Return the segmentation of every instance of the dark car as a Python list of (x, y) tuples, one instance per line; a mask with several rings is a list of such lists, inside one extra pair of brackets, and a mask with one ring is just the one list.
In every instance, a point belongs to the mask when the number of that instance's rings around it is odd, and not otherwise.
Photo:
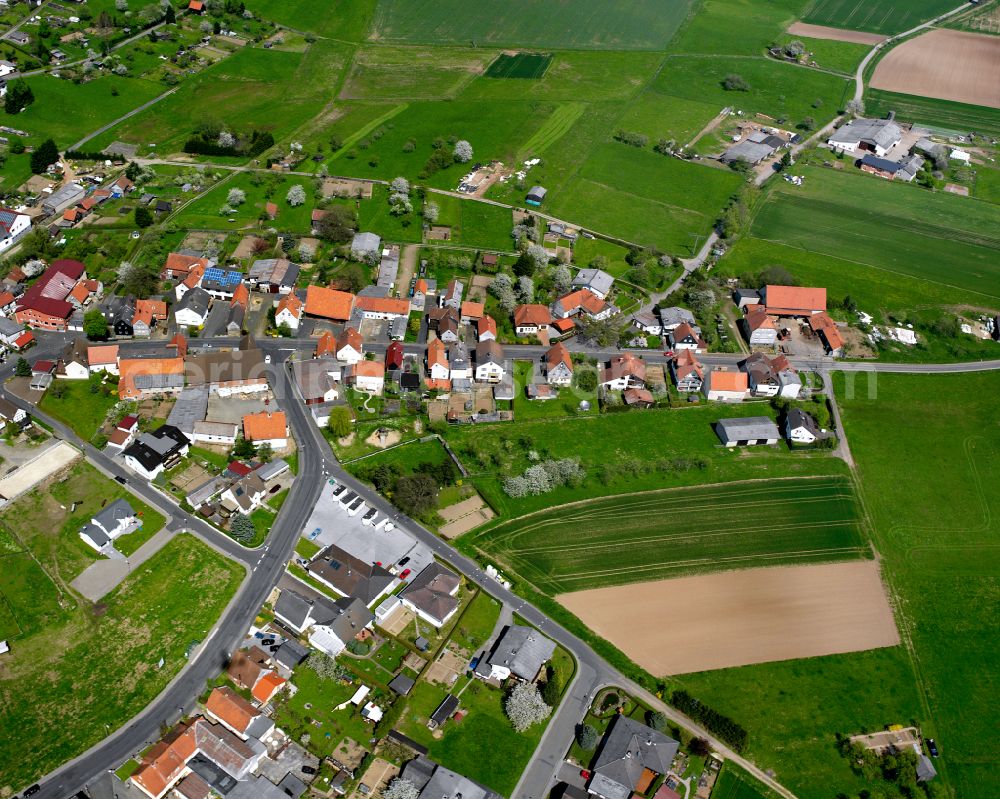
[(269, 646), (274, 644), (276, 639), (272, 638), (266, 638), (262, 640), (262, 644), (266, 646)]
[(127, 482), (126, 478), (120, 476), (116, 476), (114, 479), (123, 485), (127, 484)]
[(34, 784), (25, 790), (24, 797), (29, 797), (40, 791), (40, 784)]
[(402, 558), (398, 563), (399, 566), (404, 566), (410, 561), (410, 557), (406, 557)]
[(928, 750), (932, 757), (936, 758), (939, 757), (939, 751), (935, 739), (931, 738), (926, 739), (926, 743)]
[(317, 771), (314, 767), (306, 765), (302, 765), (301, 770), (303, 774), (312, 775), (317, 773)]

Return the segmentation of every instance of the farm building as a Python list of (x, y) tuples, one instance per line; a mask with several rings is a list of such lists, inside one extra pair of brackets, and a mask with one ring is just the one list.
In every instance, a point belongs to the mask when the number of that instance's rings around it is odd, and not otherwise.
[(702, 386), (702, 391), (709, 400), (721, 402), (742, 402), (749, 393), (748, 375), (743, 372), (731, 372), (714, 369), (706, 377)]
[(537, 207), (541, 205), (548, 191), (544, 187), (538, 186), (533, 186), (526, 195), (526, 204)]
[(788, 317), (809, 316), (826, 311), (826, 288), (821, 288), (769, 285), (762, 291), (761, 301), (765, 306), (768, 314), (781, 317)]
[(893, 119), (874, 119), (858, 118), (841, 127), (826, 141), (832, 149), (851, 154), (864, 151), (873, 153), (881, 158), (902, 141), (902, 129)]
[(746, 417), (733, 419), (723, 419), (718, 421), (715, 426), (717, 434), (724, 445), (728, 447), (773, 444), (779, 440), (780, 432), (776, 424), (769, 417)]
[(910, 156), (900, 161), (893, 161), (875, 156), (867, 153), (858, 164), (861, 171), (890, 180), (901, 180), (905, 182), (912, 181), (925, 161), (919, 156)]

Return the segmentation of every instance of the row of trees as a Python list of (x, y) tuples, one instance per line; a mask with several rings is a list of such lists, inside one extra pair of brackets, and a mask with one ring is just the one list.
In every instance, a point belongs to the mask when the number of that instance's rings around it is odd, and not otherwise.
[(745, 751), (748, 741), (748, 734), (746, 730), (733, 720), (701, 702), (683, 690), (675, 690), (670, 697), (670, 704), (686, 715), (702, 725), (732, 747), (737, 752)]
[(506, 478), (503, 483), (503, 490), (508, 496), (519, 498), (531, 495), (540, 495), (548, 493), (564, 485), (576, 487), (582, 484), (586, 477), (586, 472), (582, 467), (578, 458), (565, 458), (556, 460), (546, 460), (529, 467), (523, 474)]

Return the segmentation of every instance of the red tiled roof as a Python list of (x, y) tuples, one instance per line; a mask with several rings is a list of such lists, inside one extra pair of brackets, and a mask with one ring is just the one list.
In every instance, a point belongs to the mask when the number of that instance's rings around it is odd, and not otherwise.
[(253, 688), (251, 692), (255, 699), (262, 703), (267, 703), (273, 696), (278, 691), (282, 688), (287, 681), (274, 671), (268, 671), (262, 675)]
[(287, 310), (296, 318), (300, 317), (303, 305), (302, 301), (293, 293), (289, 293), (280, 300), (276, 308), (276, 314), (281, 312)]
[(769, 312), (780, 314), (806, 314), (826, 310), (827, 292), (825, 288), (767, 285), (764, 291), (765, 300)]
[(444, 343), (439, 339), (436, 338), (427, 344), (427, 354), (428, 370), (434, 365), (439, 365), (448, 366), (448, 360), (446, 354)]
[(196, 264), (206, 268), (209, 263), (207, 259), (176, 253), (171, 253), (167, 256), (163, 271), (169, 271), (178, 274), (187, 274)]
[(478, 335), (481, 339), (485, 333), (492, 333), (495, 337), (497, 334), (497, 323), (490, 315), (484, 315), (479, 318), (477, 325)]
[(568, 332), (574, 328), (575, 324), (571, 318), (561, 318), (553, 321), (552, 325), (558, 332), (563, 333)]
[(245, 308), (248, 306), (250, 297), (248, 288), (245, 284), (241, 283), (235, 287), (233, 296), (231, 300), (231, 306), (239, 305)]
[(546, 352), (544, 357), (549, 370), (563, 362), (572, 372), (572, 362), (570, 354), (565, 345), (560, 342), (555, 344)]
[(710, 374), (710, 388), (713, 390), (736, 392), (746, 392), (748, 389), (748, 376), (746, 372), (736, 371), (725, 371), (713, 370)]
[(25, 331), (17, 337), (14, 342), (15, 348), (22, 349), (30, 343), (35, 340), (33, 334), (29, 331)]
[(552, 320), (548, 307), (537, 304), (518, 305), (514, 312), (514, 322), (516, 327), (529, 326), (545, 326), (550, 324)]
[(363, 342), (362, 336), (358, 330), (352, 327), (347, 327), (336, 341), (336, 350), (338, 353), (343, 349), (349, 347), (360, 353), (362, 352)]
[(466, 301), (461, 304), (461, 316), (476, 320), (482, 317), (485, 311), (485, 307), (484, 303), (470, 301)]
[(347, 321), (350, 317), (355, 298), (353, 294), (310, 284), (307, 289), (305, 308), (307, 314), (333, 319), (339, 321)]
[(405, 299), (359, 296), (354, 300), (354, 307), (363, 311), (377, 313), (394, 314), (398, 316), (406, 316), (409, 312), (409, 302)]
[(0, 293), (0, 308), (6, 307), (15, 302), (15, 299), (12, 293), (8, 292)]
[(243, 419), (243, 426), (244, 436), (251, 441), (258, 441), (287, 438), (288, 432), (287, 420), (283, 411), (273, 412), (263, 412), (245, 415)]
[(108, 365), (117, 363), (119, 349), (119, 345), (97, 345), (93, 346), (89, 346), (87, 352), (88, 363), (92, 366), (97, 365)]
[(352, 367), (352, 377), (384, 377), (385, 368), (383, 363), (378, 361), (360, 361)]
[(414, 289), (414, 294), (426, 294), (429, 288), (426, 279), (420, 278), (415, 282)]
[(135, 377), (139, 375), (184, 375), (184, 361), (182, 357), (169, 358), (125, 359), (120, 360), (119, 365), (120, 375), (118, 389), (120, 399), (135, 399), (140, 393), (135, 384)]
[(332, 332), (324, 331), (320, 336), (317, 342), (315, 350), (315, 356), (319, 357), (323, 355), (335, 353), (337, 349), (337, 341)]
[(228, 686), (222, 686), (214, 688), (205, 704), (206, 712), (242, 735), (247, 729), (253, 721), (260, 713), (253, 705)]
[(166, 302), (161, 300), (143, 299), (138, 299), (136, 302), (136, 314), (148, 314), (150, 318), (160, 321), (166, 320), (168, 315)]

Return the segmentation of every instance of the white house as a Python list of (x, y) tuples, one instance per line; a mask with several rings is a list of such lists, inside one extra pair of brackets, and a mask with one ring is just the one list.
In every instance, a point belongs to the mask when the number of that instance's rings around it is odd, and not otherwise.
[(5, 398), (0, 397), (0, 421), (4, 424), (19, 424), (27, 418), (28, 413)]
[(862, 152), (870, 152), (881, 158), (902, 141), (902, 130), (896, 122), (890, 119), (877, 119), (857, 118), (835, 131), (826, 142), (834, 150), (850, 154)]
[(707, 348), (706, 342), (701, 338), (699, 328), (684, 322), (668, 333), (671, 345), (675, 350), (683, 350), (687, 349), (692, 350), (697, 353), (703, 353)]
[(186, 292), (180, 300), (174, 307), (174, 314), (177, 325), (184, 327), (200, 327), (204, 324), (209, 312), (211, 297), (207, 291), (199, 287)]
[(440, 339), (434, 339), (428, 344), (427, 351), (427, 364), (430, 380), (448, 380), (450, 375), (450, 369), (444, 345)]
[(289, 430), (286, 415), (281, 411), (271, 412), (267, 411), (245, 415), (242, 420), (244, 437), (256, 445), (268, 444), (275, 450), (283, 449), (288, 446), (288, 440)]
[(795, 407), (787, 415), (785, 429), (787, 438), (794, 443), (805, 444), (813, 444), (820, 436), (820, 431), (814, 417)]
[(745, 319), (749, 343), (753, 346), (773, 346), (777, 343), (778, 329), (776, 319), (768, 314), (761, 305), (748, 312)]
[(348, 327), (336, 341), (336, 350), (335, 355), (338, 361), (348, 364), (356, 364), (364, 358), (363, 350), (362, 337), (359, 331), (354, 328)]
[(167, 424), (151, 432), (144, 433), (123, 452), (125, 466), (148, 480), (152, 480), (166, 469), (173, 468), (190, 449), (189, 439), (175, 426)]
[(294, 331), (298, 329), (302, 314), (304, 305), (302, 301), (293, 293), (286, 294), (277, 304), (275, 315), (275, 324), (278, 326), (285, 324)]
[(347, 383), (358, 390), (373, 394), (382, 394), (384, 387), (384, 375), (385, 371), (384, 364), (379, 361), (361, 361), (349, 367), (347, 375)]
[(0, 206), (0, 252), (4, 251), (14, 244), (31, 229), (31, 218), (26, 214)]
[(706, 375), (702, 386), (702, 390), (708, 400), (722, 402), (741, 402), (749, 395), (748, 373), (737, 371), (723, 371), (714, 369)]
[(238, 426), (232, 423), (201, 420), (195, 422), (193, 426), (192, 439), (194, 443), (202, 443), (226, 445), (234, 444), (237, 436)]
[(549, 385), (566, 386), (572, 384), (573, 374), (573, 364), (568, 350), (563, 343), (558, 342), (546, 352), (543, 357), (546, 371), (546, 380)]
[(801, 391), (802, 385), (801, 379), (795, 370), (789, 367), (779, 371), (778, 376), (780, 387), (779, 395), (784, 398), (795, 399), (799, 397)]
[(80, 536), (83, 541), (99, 552), (112, 545), (116, 539), (141, 527), (141, 523), (138, 519), (134, 510), (126, 500), (118, 499), (108, 505), (91, 518), (90, 523), (80, 530)]
[(480, 341), (476, 349), (476, 357), (475, 380), (479, 382), (498, 383), (502, 380), (505, 373), (504, 360), (504, 353), (502, 347), (494, 340)]

